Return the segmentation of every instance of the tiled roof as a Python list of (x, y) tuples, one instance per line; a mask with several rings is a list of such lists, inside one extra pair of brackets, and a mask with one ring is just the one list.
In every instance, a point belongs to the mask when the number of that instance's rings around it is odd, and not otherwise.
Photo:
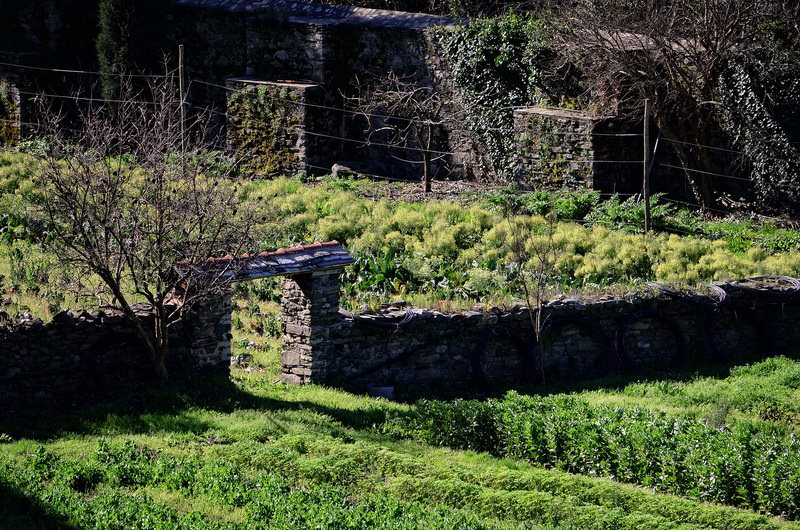
[[(288, 275), (340, 267), (354, 263), (352, 256), (336, 241), (332, 241), (299, 246), (237, 258), (227, 257), (210, 259), (204, 264), (196, 268), (197, 273), (223, 281), (232, 282), (251, 280), (279, 275)], [(176, 267), (186, 272), (187, 264), (177, 264)]]
[(397, 28), (423, 28), (431, 26), (451, 26), (457, 23), (458, 19), (447, 17), (425, 14), (315, 3), (301, 0), (176, 0), (177, 5), (202, 8), (221, 8), (232, 12), (255, 13), (273, 11), (287, 16), (288, 22), (320, 24), (354, 23)]

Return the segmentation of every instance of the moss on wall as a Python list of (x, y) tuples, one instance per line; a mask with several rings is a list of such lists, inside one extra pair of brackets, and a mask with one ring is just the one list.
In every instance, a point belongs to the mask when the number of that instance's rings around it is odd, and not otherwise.
[(242, 157), (243, 169), (253, 174), (271, 177), (283, 174), (295, 174), (299, 169), (298, 164), (301, 160), (300, 153), (304, 148), (301, 136), (304, 114), (301, 93), (287, 88), (273, 85), (261, 84), (257, 86), (242, 86), (228, 96), (228, 146)]
[(0, 145), (5, 146), (15, 145), (20, 140), (19, 113), (19, 99), (18, 92), (7, 79), (0, 77)]
[(592, 161), (594, 157), (593, 144), (594, 121), (570, 118), (565, 110), (563, 115), (546, 116), (530, 112), (522, 114), (522, 131), (518, 138), (517, 147), (519, 155), (526, 163), (519, 164), (526, 174), (519, 176), (519, 180), (536, 188), (578, 188), (590, 186), (593, 172)]

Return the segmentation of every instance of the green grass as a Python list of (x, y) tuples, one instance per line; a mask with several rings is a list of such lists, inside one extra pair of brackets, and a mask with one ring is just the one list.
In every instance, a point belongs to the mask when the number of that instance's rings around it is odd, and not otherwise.
[[(157, 390), (140, 400), (135, 410), (123, 402), (99, 406), (78, 416), (51, 419), (37, 424), (0, 425), (0, 496), (20, 504), (0, 503), (0, 521), (13, 521), (3, 528), (170, 528), (286, 528), (292, 525), (348, 528), (776, 528), (792, 524), (755, 513), (664, 494), (610, 480), (577, 475), (512, 458), (434, 446), (393, 436), (384, 426), (387, 417), (403, 417), (416, 407), (317, 386), (298, 387), (273, 384), (264, 372), (235, 369), (232, 381), (194, 381), (187, 385)], [(657, 409), (675, 396), (668, 382), (634, 383), (622, 390), (584, 393), (585, 399), (617, 399)], [(715, 384), (757, 384), (764, 377), (789, 381), (797, 363), (784, 358), (732, 370), (734, 375)], [(708, 406), (714, 408), (713, 391), (706, 393)], [(675, 414), (688, 409), (671, 402)]]
[[(602, 466), (588, 467), (582, 476), (549, 467), (582, 471), (576, 465), (548, 460), (525, 462), (527, 452), (502, 451), (491, 444), (482, 446), (473, 434), (490, 411), (483, 403), (453, 417), (472, 422), (470, 433), (455, 433), (431, 446), (390, 418), (405, 418), (420, 408), (316, 386), (294, 387), (277, 384), (280, 344), (274, 279), (237, 286), (233, 319), (233, 352), (241, 361), (226, 381), (199, 380), (99, 405), (79, 416), (51, 417), (43, 409), (41, 422), (0, 424), (0, 524), (2, 528), (532, 528), (771, 528), (798, 525), (744, 510), (706, 503), (703, 495), (683, 498), (594, 476)], [(492, 301), (514, 296), (507, 286), (508, 224), (496, 210), (510, 194), (490, 195), (480, 207), (438, 203), (409, 205), (359, 199), (354, 193), (370, 196), (367, 181), (330, 181), (313, 188), (289, 178), (248, 184), (243, 193), (261, 196), (279, 215), (274, 245), (337, 237), (363, 259), (352, 279), (351, 305), (379, 303), (400, 296), (451, 304)], [(716, 241), (660, 235), (645, 236), (562, 222), (554, 235), (563, 252), (556, 279), (561, 287), (595, 288), (654, 277), (662, 280), (689, 281), (727, 275), (790, 273), (797, 269), (795, 233), (769, 225), (708, 224), (706, 233), (723, 239)], [(601, 385), (562, 400), (587, 403), (575, 409), (604, 412), (591, 420), (609, 424), (610, 410), (639, 408), (641, 417), (699, 423), (719, 432), (754, 433), (764, 439), (785, 438), (798, 429), (800, 372), (797, 361), (779, 358), (734, 369), (726, 376)], [(73, 304), (41, 281), (52, 258), (35, 244), (40, 223), (29, 208), (35, 198), (28, 161), (23, 156), (0, 153), (0, 193), (9, 213), (0, 224), (0, 270), (7, 312), (29, 311), (45, 319), (58, 307)], [(543, 214), (549, 207), (567, 218), (595, 217), (621, 226), (638, 217), (637, 205), (615, 202), (600, 208), (594, 195), (537, 194), (519, 200), (524, 214)], [(670, 208), (660, 208), (664, 227), (704, 232), (685, 211), (670, 225)], [(529, 411), (520, 409), (506, 420), (524, 432)], [(527, 217), (515, 221), (534, 230), (541, 227), (541, 219)], [(555, 414), (569, 425), (570, 407), (564, 404)], [(705, 480), (704, 471), (683, 476), (685, 482)], [(488, 449), (497, 455), (453, 449), (447, 446)], [(592, 428), (576, 428), (570, 443), (579, 439)], [(699, 429), (701, 437), (712, 438), (711, 431)], [(437, 404), (443, 410), (461, 405)]]
[[(511, 305), (521, 300), (520, 269), (512, 251), (514, 234), (531, 234), (529, 244), (536, 244), (549, 225), (541, 216), (554, 212), (561, 221), (554, 226), (555, 266), (548, 278), (552, 290), (594, 294), (603, 289), (640, 288), (646, 280), (680, 284), (765, 275), (800, 275), (800, 232), (779, 227), (775, 222), (756, 223), (748, 219), (725, 219), (708, 222), (687, 210), (678, 210), (654, 198), (657, 231), (647, 236), (636, 232), (643, 211), (640, 203), (613, 198), (602, 203), (596, 192), (541, 191), (523, 194), (504, 188), (472, 198), (467, 204), (436, 201), (419, 204), (396, 203), (381, 199), (368, 180), (326, 179), (314, 186), (286, 178), (242, 182), (241, 195), (262, 201), (272, 236), (262, 244), (263, 250), (317, 240), (339, 239), (359, 261), (345, 272), (343, 305), (349, 309), (374, 308), (401, 298), (413, 304), (440, 309)], [(17, 153), (0, 153), (0, 274), (5, 274), (3, 299), (11, 313), (28, 311), (44, 319), (61, 307), (98, 303), (87, 299), (75, 302), (61, 280), (71, 275), (52, 267), (56, 260), (39, 243), (47, 236), (46, 224), (36, 212), (37, 194), (31, 157)], [(236, 316), (243, 330), (258, 314), (270, 312), (266, 307), (254, 311), (251, 303), (246, 313)], [(259, 349), (247, 342), (239, 354), (257, 355)], [(259, 297), (261, 289), (253, 286), (257, 303), (273, 301)], [(524, 267), (536, 271), (536, 258), (530, 258)], [(264, 348), (272, 347), (267, 341), (254, 341)], [(685, 238), (669, 232), (691, 234)], [(253, 298), (244, 292), (240, 298)], [(260, 319), (268, 326), (275, 323)]]
[(682, 381), (670, 380), (631, 383), (572, 394), (531, 397), (511, 392), (500, 399), (455, 401), (450, 403), (422, 400), (407, 413), (400, 413), (385, 425), (386, 432), (435, 445), (486, 451), (498, 456), (509, 456), (571, 472), (608, 477), (698, 499), (786, 514), (793, 519), (800, 515), (800, 446), (796, 440), (800, 361), (778, 357), (749, 365), (734, 367), (726, 378), (697, 377)]
[(774, 425), (776, 430), (800, 431), (800, 362), (786, 357), (773, 357), (762, 362), (732, 368), (727, 378), (696, 377), (686, 381), (667, 381), (634, 383), (626, 385), (621, 392), (604, 390), (580, 394), (592, 403), (616, 405), (636, 405), (671, 413), (678, 412), (682, 415), (705, 420), (718, 427), (735, 424), (742, 425), (763, 422)]

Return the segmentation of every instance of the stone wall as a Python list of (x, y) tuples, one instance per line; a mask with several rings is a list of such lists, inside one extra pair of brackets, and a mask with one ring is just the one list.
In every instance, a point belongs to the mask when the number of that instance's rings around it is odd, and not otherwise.
[[(228, 98), (221, 87), (227, 79), (251, 78), (277, 84), (316, 85), (316, 90), (306, 115), (314, 122), (309, 125), (307, 139), (316, 139), (315, 148), (305, 150), (315, 155), (304, 171), (319, 174), (330, 173), (332, 165), (338, 163), (361, 173), (408, 179), (422, 178), (422, 165), (399, 162), (397, 154), (380, 145), (365, 145), (365, 124), (346, 109), (346, 98), (354, 95), (357, 82), (394, 72), (401, 76), (413, 76), (420, 84), (440, 86), (448, 95), (452, 89), (444, 60), (424, 29), (435, 23), (452, 23), (452, 19), (397, 12), (321, 5), (305, 2), (273, 2), (259, 6), (251, 2), (180, 0), (178, 4), (174, 40), (186, 43), (185, 60), (188, 77), (203, 81), (192, 85), (190, 98), (199, 106), (210, 104), (222, 109)], [(437, 164), (438, 178), (463, 173), (475, 159), (474, 145), (459, 137), (459, 132), (444, 131), (438, 151), (454, 150), (453, 159)], [(416, 153), (403, 150), (399, 159), (414, 159)], [(464, 120), (454, 115), (452, 122), (459, 125)]]
[(0, 147), (15, 145), (20, 140), (22, 132), (21, 98), (16, 78), (9, 75), (0, 75)]
[[(708, 295), (689, 295), (664, 289), (650, 296), (625, 299), (608, 298), (585, 304), (572, 300), (555, 301), (544, 307), (543, 367), (539, 369), (535, 337), (528, 309), (451, 314), (415, 309), (392, 308), (376, 315), (337, 315), (329, 305), (320, 317), (330, 328), (315, 342), (314, 317), (304, 312), (301, 325), (296, 314), (283, 313), (287, 344), (303, 354), (283, 354), (284, 380), (288, 382), (328, 384), (361, 391), (371, 387), (394, 387), (398, 393), (417, 395), (450, 395), (507, 388), (542, 381), (574, 382), (617, 373), (634, 373), (640, 370), (668, 371), (689, 365), (727, 361), (749, 362), (780, 353), (792, 353), (800, 347), (800, 332), (794, 324), (800, 315), (800, 284), (777, 282), (786, 289), (758, 288), (744, 284), (731, 283), (710, 288)], [(292, 303), (299, 307), (309, 307), (295, 296)], [(308, 295), (316, 290), (307, 285), (302, 292)]]
[[(25, 408), (46, 405), (52, 409), (84, 403), (92, 399), (113, 397), (120, 392), (133, 391), (153, 381), (151, 363), (141, 342), (122, 313), (115, 311), (86, 312), (70, 310), (55, 315), (49, 323), (23, 316), (22, 321), (0, 332), (0, 416), (12, 416)], [(230, 294), (207, 300), (194, 309), (184, 322), (172, 328), (167, 365), (172, 378), (179, 378), (183, 373), (204, 370), (226, 373), (230, 363)], [(147, 323), (152, 317), (148, 307), (141, 305), (136, 309)]]
[(570, 188), (588, 188), (607, 193), (633, 194), (641, 192), (643, 179), (642, 124), (625, 122), (611, 117), (597, 116), (573, 110), (530, 107), (514, 110), (514, 124), (518, 161), (516, 177), (519, 182), (535, 189)]
[[(614, 117), (595, 116), (581, 111), (535, 107), (528, 107), (514, 110), (515, 149), (517, 153), (516, 180), (526, 186), (536, 189), (571, 188), (590, 188), (604, 193), (628, 195), (641, 193), (643, 185), (643, 165), (642, 122), (624, 120)], [(651, 124), (650, 152), (656, 152), (650, 175), (651, 191), (664, 193), (672, 198), (693, 203), (695, 200), (674, 146), (683, 142), (660, 138), (655, 124)], [(752, 182), (740, 175), (735, 161), (720, 130), (712, 133), (713, 172), (721, 177), (715, 181), (715, 188), (719, 194), (745, 200), (752, 195)]]
[(332, 117), (330, 112), (324, 108), (323, 91), (318, 85), (289, 82), (277, 83), (246, 78), (227, 79), (227, 85), (230, 89), (227, 102), (228, 148), (239, 156), (249, 171), (262, 176), (323, 174), (331, 171), (330, 158), (324, 155), (336, 149), (326, 131), (330, 131), (331, 125), (339, 116)]
[(331, 336), (340, 320), (338, 315), (340, 290), (339, 283), (340, 268), (287, 276), (283, 278), (282, 286), (281, 315), (285, 332), (282, 356), (282, 381), (295, 384), (301, 384), (328, 380), (335, 353), (335, 344)]

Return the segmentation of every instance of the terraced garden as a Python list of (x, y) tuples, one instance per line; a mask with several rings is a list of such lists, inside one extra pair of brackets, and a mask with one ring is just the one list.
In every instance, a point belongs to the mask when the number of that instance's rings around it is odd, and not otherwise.
[[(539, 387), (474, 401), (398, 403), (315, 386), (293, 387), (275, 384), (280, 343), (274, 280), (237, 286), (233, 326), (235, 355), (243, 356), (228, 379), (179, 382), (133, 394), (68, 415), (50, 415), (46, 409), (28, 410), (25, 418), (0, 424), (0, 526), (7, 528), (789, 528), (800, 514), (800, 448), (796, 439), (800, 415), (800, 361), (782, 357), (740, 367), (698, 367), (699, 373), (673, 373), (644, 380), (599, 380), (576, 387)], [(345, 280), (345, 303), (351, 308), (372, 307), (401, 298), (442, 308), (521, 304), (519, 274), (536, 263), (515, 263), (511, 246), (515, 225), (532, 237), (551, 237), (559, 250), (548, 291), (584, 296), (642, 290), (645, 279), (677, 284), (767, 274), (799, 275), (798, 234), (776, 222), (729, 219), (709, 221), (656, 200), (658, 233), (637, 234), (640, 208), (632, 201), (602, 201), (595, 194), (523, 193), (512, 189), (477, 193), (457, 202), (403, 203), (369, 182), (327, 179), (312, 186), (292, 179), (248, 182), (240, 192), (262, 200), (274, 237), (263, 244), (265, 249), (313, 240), (340, 239), (359, 259)], [(1, 265), (4, 310), (12, 321), (18, 313), (46, 316), (78, 302), (63, 290), (46, 245), (47, 228), (37, 215), (34, 168), (23, 154), (0, 153)]]

